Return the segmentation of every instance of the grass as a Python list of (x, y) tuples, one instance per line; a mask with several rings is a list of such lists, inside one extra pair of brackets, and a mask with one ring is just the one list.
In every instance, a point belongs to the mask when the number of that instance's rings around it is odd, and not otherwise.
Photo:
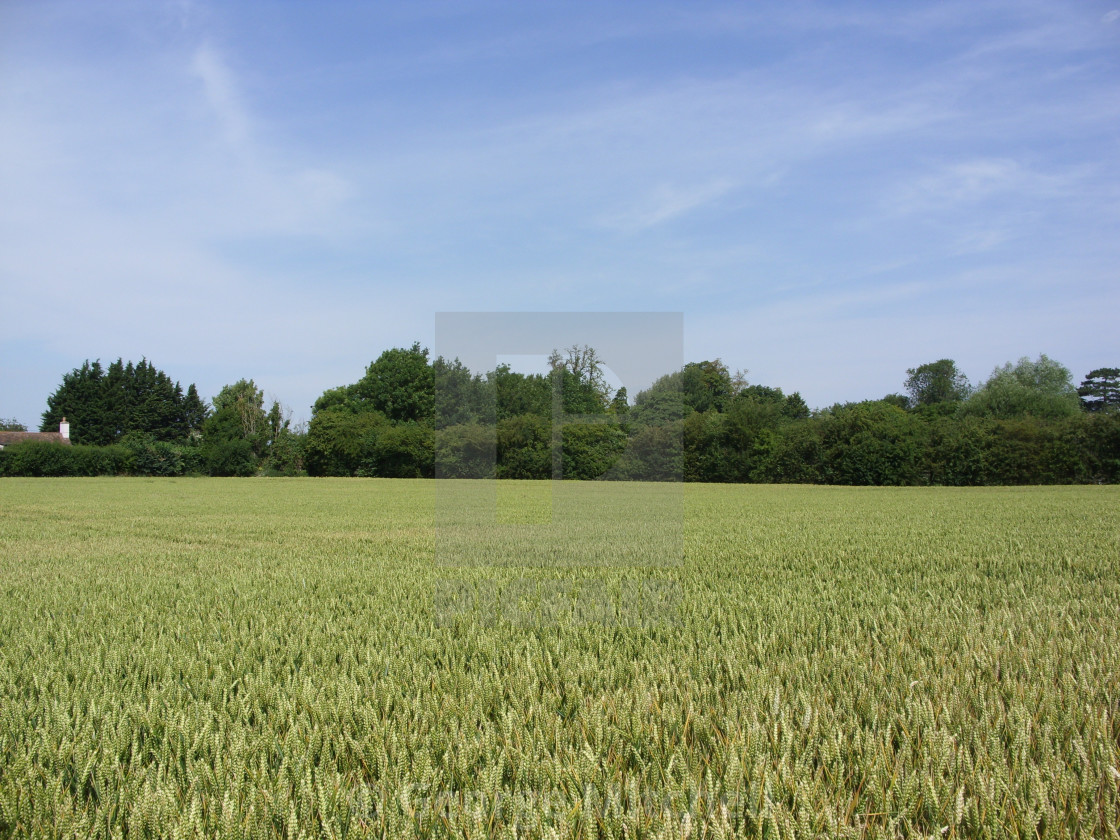
[(0, 834), (15, 837), (514, 837), (1117, 837), (1120, 808), (1120, 491), (1111, 487), (921, 489), (725, 486), (660, 487), (592, 484), (448, 484), (385, 480), (5, 479), (0, 485)]

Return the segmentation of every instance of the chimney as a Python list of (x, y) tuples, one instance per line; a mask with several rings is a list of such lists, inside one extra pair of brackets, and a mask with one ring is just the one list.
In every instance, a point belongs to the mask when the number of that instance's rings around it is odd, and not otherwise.
[(59, 432), (62, 438), (68, 440), (70, 436), (70, 426), (66, 418), (63, 417), (59, 427)]

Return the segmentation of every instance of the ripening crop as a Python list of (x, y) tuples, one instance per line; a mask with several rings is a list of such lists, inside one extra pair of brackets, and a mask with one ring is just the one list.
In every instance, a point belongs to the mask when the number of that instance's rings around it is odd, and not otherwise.
[(319, 837), (592, 838), (841, 837), (1116, 838), (1120, 827), (1120, 490), (1114, 487), (1008, 488), (856, 488), (322, 479), (4, 479), (0, 484), (0, 837)]

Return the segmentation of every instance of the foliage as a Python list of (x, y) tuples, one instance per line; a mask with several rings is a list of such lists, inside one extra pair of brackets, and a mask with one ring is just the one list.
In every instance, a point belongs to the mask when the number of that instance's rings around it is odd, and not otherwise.
[(625, 420), (629, 413), (630, 409), (628, 398), (627, 389), (623, 385), (613, 396), (607, 408), (608, 413), (612, 415), (621, 421)]
[(355, 474), (391, 478), (434, 478), (434, 434), (430, 425), (418, 423), (402, 423), (378, 428), (370, 441), (369, 455), (360, 464)]
[(159, 440), (150, 435), (139, 432), (132, 432), (122, 438), (120, 446), (130, 453), (128, 474), (150, 476), (177, 476), (191, 474), (201, 474), (207, 471), (204, 452), (196, 441), (185, 444), (175, 444)]
[(114, 475), (132, 473), (135, 468), (133, 453), (126, 447), (119, 445), (103, 447), (78, 445), (64, 446), (50, 442), (29, 441), (6, 447), (0, 451), (0, 476), (56, 477)]
[(214, 416), (224, 415), (226, 423), (232, 425), (238, 430), (236, 436), (248, 440), (254, 449), (263, 448), (269, 437), (268, 420), (264, 407), (264, 394), (255, 384), (253, 380), (242, 379), (233, 384), (224, 386), (212, 402)]
[[(1118, 481), (1118, 368), (1098, 368), (1075, 390), (1068, 369), (1044, 355), (999, 367), (974, 393), (953, 360), (943, 359), (907, 370), (907, 393), (812, 412), (799, 393), (747, 382), (743, 371), (732, 374), (720, 359), (689, 363), (660, 377), (630, 404), (625, 387), (613, 395), (605, 380), (605, 363), (592, 347), (575, 345), (552, 354), (547, 374), (523, 374), (502, 363), (486, 373), (473, 373), (457, 359), (428, 361), (428, 350), (416, 344), (383, 352), (356, 383), (327, 390), (316, 400), (310, 425), (297, 430), (277, 400), (267, 410), (263, 392), (248, 378), (221, 389), (209, 413), (191, 385), (186, 395), (151, 365), (116, 362), (104, 371), (97, 361), (67, 375), (62, 388), (76, 407), (96, 406), (87, 419), (73, 415), (76, 442), (88, 436), (129, 442), (127, 466), (111, 458), (88, 460), (108, 471), (148, 475), (368, 476), (543, 479), (548, 478), (710, 482), (975, 485)], [(85, 475), (92, 467), (58, 453), (8, 459), (28, 474)], [(168, 392), (181, 398), (179, 428), (202, 428), (180, 438), (169, 438), (157, 406)], [(107, 402), (98, 396), (106, 387), (115, 397)]]
[(27, 427), (13, 418), (0, 418), (0, 431), (19, 431), (23, 432), (27, 431)]
[(304, 459), (307, 472), (312, 476), (353, 476), (372, 455), (372, 444), (378, 432), (389, 423), (386, 417), (379, 412), (374, 411), (354, 412), (344, 406), (337, 405), (317, 412), (310, 422), (304, 447)]
[(207, 471), (211, 476), (230, 477), (243, 477), (255, 475), (258, 468), (258, 460), (249, 441), (238, 437), (228, 437), (210, 441), (205, 448), (204, 457)]
[(685, 404), (683, 395), (679, 387), (673, 387), (673, 380), (662, 377), (651, 388), (639, 393), (629, 414), (628, 421), (637, 426), (660, 426), (674, 423), (683, 419), (685, 415), (691, 413), (692, 409)]
[(846, 406), (826, 414), (820, 421), (822, 449), (821, 479), (826, 483), (848, 485), (903, 485), (919, 483), (922, 427), (919, 422), (895, 405), (879, 401)]
[(74, 443), (101, 445), (115, 443), (131, 431), (148, 434), (161, 441), (182, 441), (199, 429), (208, 411), (191, 384), (185, 394), (180, 385), (145, 359), (136, 364), (118, 359), (104, 369), (99, 360), (85, 363), (64, 376), (60, 387), (47, 398), (47, 409), (42, 416), (40, 431), (56, 431), (63, 416), (69, 420)]
[(943, 403), (956, 403), (965, 399), (971, 394), (971, 387), (967, 377), (959, 371), (954, 361), (950, 359), (942, 359), (907, 370), (905, 388), (909, 395), (910, 406), (915, 408)]
[[(479, 531), (470, 567), (437, 567), (432, 538), (434, 483), (403, 481), (12, 481), (5, 488), (0, 610), (0, 836), (27, 837), (593, 837), (1112, 837), (1120, 820), (1116, 699), (1120, 694), (1120, 581), (1115, 574), (1120, 508), (1115, 487), (936, 490), (685, 486), (685, 551), (676, 567), (594, 559), (562, 568), (507, 563)], [(583, 510), (605, 506), (620, 534), (633, 528), (631, 492), (649, 493), (648, 484), (572, 483), (563, 488)], [(510, 482), (524, 494), (552, 483)]]
[(332, 409), (343, 409), (353, 412), (360, 411), (361, 407), (354, 397), (353, 386), (339, 386), (325, 391), (315, 402), (312, 408), (313, 415)]
[(613, 472), (618, 478), (637, 481), (679, 482), (684, 480), (682, 439), (683, 435), (682, 422), (667, 425), (642, 426), (633, 430)]
[(544, 479), (552, 477), (552, 425), (550, 420), (535, 414), (526, 414), (504, 419), (497, 424), (496, 435), (497, 477), (512, 479)]
[(435, 395), (436, 428), (484, 422), (493, 423), (494, 419), (493, 392), (480, 374), (474, 374), (457, 359), (449, 361), (440, 356), (432, 364)]
[(725, 416), (716, 410), (702, 412), (692, 411), (683, 422), (683, 475), (685, 481), (715, 481), (724, 482), (733, 480), (726, 450), (723, 443), (726, 421)]
[(207, 469), (202, 449), (195, 443), (171, 443), (143, 433), (134, 432), (125, 436), (120, 443), (107, 446), (73, 445), (67, 446), (52, 442), (30, 441), (9, 446), (0, 452), (0, 476), (65, 477), (92, 476), (175, 476), (204, 474)]
[(1034, 361), (1024, 356), (1016, 364), (1009, 363), (995, 369), (991, 377), (961, 405), (960, 416), (992, 417), (1007, 420), (1029, 416), (1046, 419), (1056, 419), (1076, 414), (1080, 406), (1077, 392), (1072, 383), (1072, 376), (1068, 368), (1042, 354)]
[(270, 427), (272, 435), (268, 448), (268, 454), (263, 466), (264, 474), (274, 476), (295, 476), (305, 474), (304, 463), (304, 446), (307, 434), (303, 431), (291, 428), (289, 419), (282, 416), (278, 403), (274, 403), (269, 415)]
[(511, 371), (508, 365), (503, 364), (498, 366), (487, 375), (486, 383), (495, 405), (495, 416), (498, 423), (512, 418), (531, 414), (551, 424), (553, 412), (553, 393), (551, 380), (547, 377), (539, 374), (524, 374)]
[(681, 374), (681, 389), (685, 405), (698, 412), (705, 412), (711, 410), (722, 412), (728, 405), (735, 393), (730, 372), (721, 360), (717, 360), (685, 364)]
[(272, 475), (299, 475), (303, 467), (303, 435), (291, 430), (289, 413), (275, 399), (266, 413), (264, 393), (252, 380), (242, 379), (232, 385), (225, 386), (213, 400), (214, 410), (202, 427), (203, 455), (209, 474), (219, 476), (245, 476), (255, 474), (259, 471)]
[(416, 342), (409, 349), (399, 348), (386, 350), (368, 367), (364, 376), (353, 386), (352, 393), (354, 398), (365, 407), (381, 413), (392, 422), (411, 422), (430, 421), (434, 418), (435, 396), (434, 372), (428, 362), (429, 351)]
[(496, 444), (494, 427), (474, 423), (449, 426), (435, 431), (435, 477), (440, 478), (494, 478), (496, 469)]
[(1120, 368), (1099, 368), (1090, 372), (1082, 382), (1077, 391), (1086, 410), (1095, 412), (1102, 411), (1115, 411), (1120, 409)]
[[(615, 466), (626, 447), (626, 432), (614, 422), (566, 424), (561, 429), (559, 476), (567, 479), (588, 480), (600, 479), (608, 476), (608, 472)], [(554, 450), (553, 455), (554, 470), (556, 454)]]
[(602, 362), (595, 349), (586, 345), (573, 345), (563, 352), (554, 349), (549, 359), (550, 373), (554, 389), (559, 389), (559, 401), (565, 413), (580, 415), (598, 414), (605, 411), (611, 399), (611, 391), (605, 379)]
[(810, 415), (810, 409), (800, 394), (796, 391), (786, 397), (783, 413), (787, 419), (796, 420), (807, 419)]

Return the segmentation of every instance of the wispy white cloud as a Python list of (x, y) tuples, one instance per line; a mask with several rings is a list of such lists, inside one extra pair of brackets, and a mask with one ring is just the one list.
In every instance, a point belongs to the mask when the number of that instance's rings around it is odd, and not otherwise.
[(727, 180), (718, 180), (713, 182), (685, 187), (663, 184), (652, 189), (635, 204), (616, 213), (602, 218), (601, 223), (606, 227), (632, 233), (649, 229), (678, 218), (720, 199), (735, 188), (734, 182)]
[(888, 204), (892, 213), (907, 214), (931, 210), (958, 209), (963, 205), (976, 204), (997, 197), (1029, 198), (1035, 200), (1053, 200), (1072, 197), (1080, 192), (1079, 186), (1092, 176), (1089, 168), (1081, 167), (1058, 172), (1043, 172), (1035, 170), (1011, 158), (976, 158), (943, 164), (901, 186)]
[[(189, 63), (189, 72), (201, 82), (203, 96), (228, 156), (208, 151), (205, 143), (188, 150), (189, 163), (199, 169), (200, 180), (183, 185), (186, 191), (195, 193), (193, 200), (211, 205), (208, 213), (199, 216), (212, 234), (227, 239), (241, 234), (254, 236), (294, 234), (335, 236), (348, 226), (340, 213), (355, 191), (353, 184), (333, 166), (319, 162), (305, 163), (286, 149), (286, 139), (265, 132), (242, 91), (242, 87), (224, 55), (210, 43), (203, 43), (194, 50)], [(196, 193), (200, 184), (208, 195)]]
[(202, 44), (195, 51), (190, 63), (190, 70), (202, 83), (205, 96), (220, 127), (220, 131), (226, 143), (242, 151), (250, 139), (250, 118), (232, 74), (226, 63), (216, 50), (210, 44)]

